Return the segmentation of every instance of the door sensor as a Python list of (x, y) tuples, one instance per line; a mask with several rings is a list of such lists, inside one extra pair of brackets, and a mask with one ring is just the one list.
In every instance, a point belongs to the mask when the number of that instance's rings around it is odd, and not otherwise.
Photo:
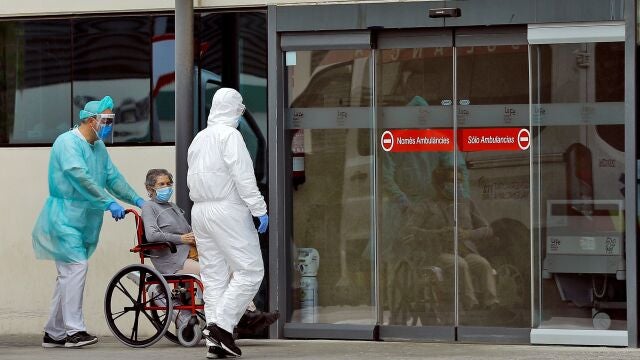
[(461, 9), (459, 8), (438, 8), (434, 9), (429, 9), (428, 14), (430, 18), (434, 18), (455, 17), (460, 17), (461, 15)]

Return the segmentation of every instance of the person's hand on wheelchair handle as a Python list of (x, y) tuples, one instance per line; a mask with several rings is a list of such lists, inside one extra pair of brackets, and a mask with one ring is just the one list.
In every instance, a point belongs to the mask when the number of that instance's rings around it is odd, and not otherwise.
[(125, 209), (120, 205), (116, 202), (115, 201), (111, 203), (110, 203), (108, 207), (108, 211), (110, 211), (113, 218), (113, 219), (117, 221), (124, 218), (125, 216)]

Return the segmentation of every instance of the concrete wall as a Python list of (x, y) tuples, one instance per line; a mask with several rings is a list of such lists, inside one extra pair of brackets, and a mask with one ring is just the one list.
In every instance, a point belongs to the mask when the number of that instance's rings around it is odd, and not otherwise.
[[(0, 152), (0, 162), (3, 174), (0, 178), (1, 199), (0, 212), (0, 272), (5, 280), (0, 293), (0, 335), (40, 333), (48, 317), (49, 305), (55, 282), (56, 272), (54, 262), (35, 260), (32, 248), (31, 232), (36, 219), (48, 194), (47, 173), (50, 148), (2, 148)], [(106, 212), (99, 245), (90, 261), (84, 301), (84, 314), (89, 331), (102, 336), (109, 333), (103, 314), (103, 298), (108, 281), (121, 267), (139, 261), (136, 256), (128, 251), (133, 245), (135, 237), (134, 221), (130, 219), (115, 223)], [(165, 168), (174, 173), (175, 150), (173, 146), (160, 147), (111, 147), (109, 152), (115, 164), (140, 195), (145, 199), (144, 180), (148, 168)]]

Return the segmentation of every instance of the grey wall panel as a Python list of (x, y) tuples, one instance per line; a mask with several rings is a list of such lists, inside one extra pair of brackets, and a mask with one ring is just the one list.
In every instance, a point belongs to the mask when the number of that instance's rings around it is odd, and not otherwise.
[(372, 45), (372, 40), (370, 31), (363, 31), (320, 32), (290, 33), (281, 34), (281, 49), (284, 51), (299, 50), (297, 51), (310, 50), (345, 49), (370, 49)]
[[(268, 151), (269, 165), (268, 169), (269, 189), (269, 202), (268, 206), (271, 225), (269, 229), (269, 273), (264, 276), (269, 276), (269, 307), (270, 311), (280, 310), (281, 314), (286, 314), (288, 309), (287, 296), (287, 266), (290, 262), (287, 257), (287, 223), (286, 218), (287, 208), (285, 204), (285, 196), (287, 189), (286, 173), (290, 166), (290, 161), (286, 163), (285, 148), (284, 103), (284, 94), (283, 53), (279, 49), (280, 43), (276, 28), (277, 20), (275, 6), (268, 6), (268, 31), (267, 35), (268, 47), (268, 135)], [(284, 328), (285, 316), (281, 316), (277, 323), (269, 327), (269, 338), (282, 338), (284, 334)]]
[(453, 46), (453, 38), (451, 30), (439, 29), (426, 29), (424, 30), (385, 31), (380, 33), (377, 39), (377, 49), (408, 48), (445, 47), (449, 47)]
[(557, 22), (605, 21), (614, 20), (623, 20), (623, 0), (536, 0), (535, 5), (536, 23)]
[[(527, 24), (557, 22), (574, 22), (623, 20), (624, 0), (454, 0), (449, 1), (399, 2), (380, 3), (282, 6), (276, 6), (278, 17), (277, 31), (356, 30), (362, 30), (374, 27), (382, 27), (386, 29), (403, 28), (419, 28), (500, 25)], [(462, 15), (457, 18), (439, 18), (433, 19), (428, 17), (428, 10), (441, 7), (456, 7), (461, 9)]]
[(444, 26), (444, 19), (440, 18), (429, 18), (428, 13), (429, 9), (444, 7), (444, 1), (441, 2), (435, 1), (433, 2), (413, 2), (401, 4), (396, 3), (390, 6), (392, 4), (369, 4), (365, 5), (366, 13), (366, 26), (371, 27), (397, 28), (410, 27), (440, 27)]
[(497, 26), (482, 28), (467, 29), (465, 28), (457, 29), (455, 33), (455, 46), (478, 46), (501, 45), (527, 45), (527, 27), (523, 25), (517, 26)]
[(458, 341), (465, 342), (477, 342), (501, 344), (530, 344), (530, 328), (512, 328), (490, 327), (480, 327), (462, 326), (458, 328)]
[(413, 327), (405, 326), (396, 326), (384, 325), (380, 327), (380, 339), (388, 341), (419, 340), (417, 341), (433, 341), (452, 342), (456, 340), (455, 328), (452, 326), (417, 326)]
[(638, 210), (637, 195), (638, 187), (631, 184), (639, 184), (637, 176), (638, 166), (637, 133), (637, 108), (638, 102), (637, 93), (637, 43), (636, 22), (637, 6), (635, 0), (627, 0), (625, 11), (626, 22), (625, 63), (625, 185), (625, 212), (625, 235), (627, 278), (626, 276), (627, 300), (627, 314), (628, 346), (635, 348), (639, 347), (639, 340), (640, 336), (638, 328), (639, 313), (638, 308), (638, 263), (637, 218)]
[(446, 18), (445, 23), (446, 27), (453, 26), (497, 25), (520, 24), (527, 24), (535, 21), (535, 14), (534, 10), (535, 2), (530, 0), (477, 0), (469, 1), (464, 0), (460, 1), (446, 1), (446, 7), (461, 8), (461, 16), (457, 18)]
[(444, 2), (411, 2), (407, 3), (367, 4), (314, 5), (310, 6), (277, 6), (278, 21), (277, 28), (279, 32), (291, 31), (342, 30), (348, 30), (367, 29), (373, 27), (396, 28), (419, 27), (441, 27), (445, 24), (443, 19), (432, 19), (428, 17), (428, 9), (444, 6)]
[(280, 6), (276, 7), (278, 20), (277, 27), (277, 32), (292, 31), (339, 30), (366, 29), (365, 12), (366, 8), (362, 5), (352, 4), (347, 5), (326, 5), (304, 6)]

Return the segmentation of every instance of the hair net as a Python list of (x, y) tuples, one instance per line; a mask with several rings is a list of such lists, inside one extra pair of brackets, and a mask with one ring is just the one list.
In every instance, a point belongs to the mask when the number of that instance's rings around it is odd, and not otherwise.
[(99, 101), (91, 101), (86, 104), (83, 110), (80, 110), (79, 114), (79, 118), (81, 121), (100, 113), (108, 109), (112, 111), (114, 104), (112, 99), (110, 96), (106, 96)]

